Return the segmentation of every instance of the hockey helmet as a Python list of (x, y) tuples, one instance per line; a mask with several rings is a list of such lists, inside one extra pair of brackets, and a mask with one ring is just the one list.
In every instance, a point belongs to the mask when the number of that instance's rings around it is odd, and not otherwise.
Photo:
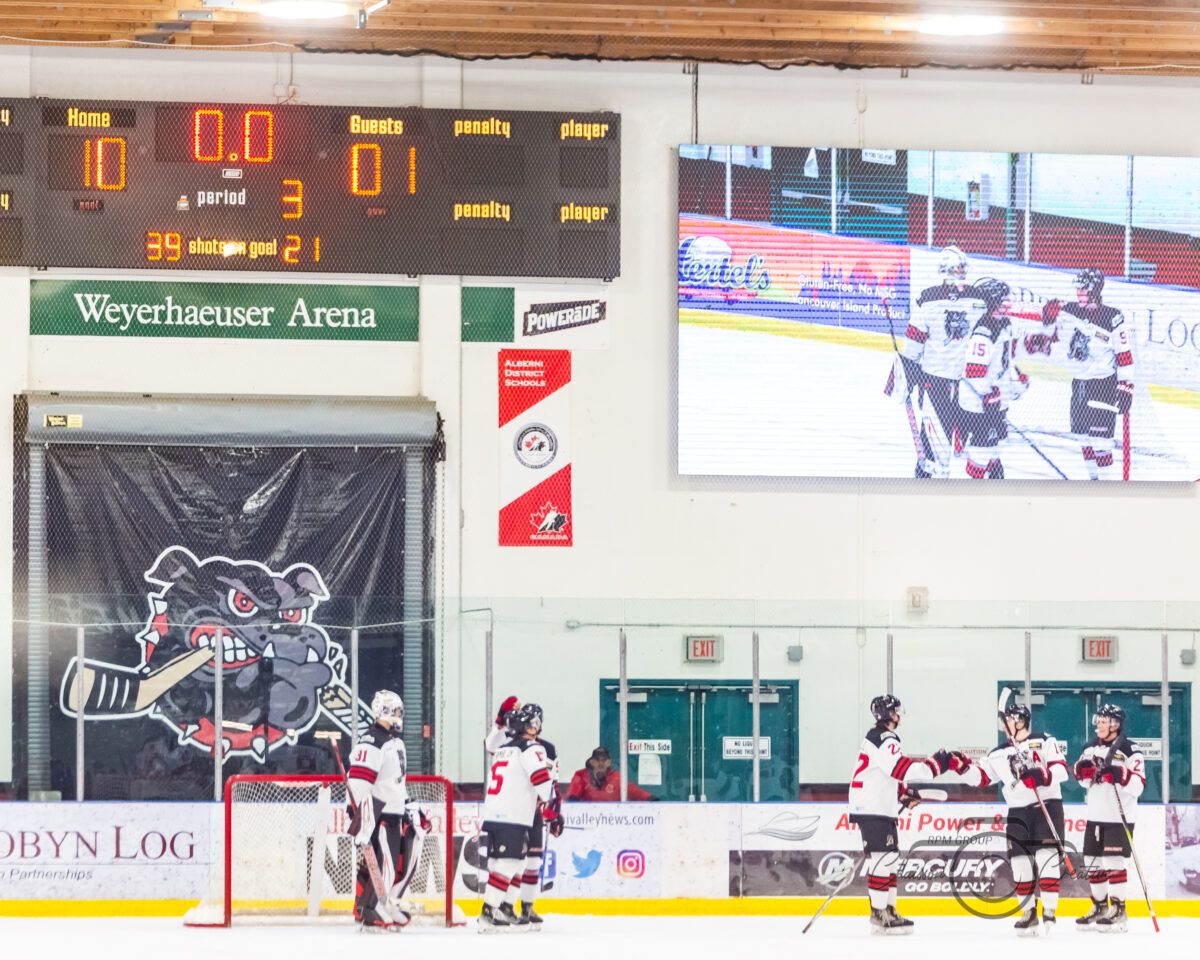
[(947, 282), (965, 285), (967, 276), (968, 260), (964, 253), (955, 245), (949, 245), (942, 251), (938, 265), (938, 274)]
[(1006, 706), (1001, 716), (1002, 721), (1006, 734), (1008, 731), (1008, 725), (1010, 720), (1014, 721), (1019, 720), (1023, 723), (1025, 729), (1031, 729), (1031, 712), (1028, 706), (1013, 699)]
[(871, 713), (877, 722), (885, 723), (893, 721), (893, 715), (902, 715), (902, 705), (900, 699), (891, 694), (877, 696), (871, 701), (870, 708)]
[(1077, 290), (1086, 292), (1090, 300), (1098, 300), (1104, 287), (1105, 277), (1102, 271), (1097, 268), (1087, 268), (1080, 271), (1074, 278), (1074, 284)]
[(539, 704), (533, 703), (527, 703), (522, 705), (510, 714), (508, 729), (516, 736), (522, 735), (532, 729), (535, 735), (541, 732), (543, 724), (543, 711)]
[(977, 280), (973, 286), (974, 295), (985, 304), (986, 310), (990, 313), (998, 309), (1010, 296), (1010, 288), (1008, 284), (1001, 280), (994, 278), (987, 277)]
[(1099, 719), (1104, 718), (1115, 724), (1123, 731), (1126, 720), (1126, 713), (1124, 709), (1118, 705), (1111, 703), (1105, 703), (1098, 708), (1092, 719), (1094, 726)]
[(379, 690), (374, 696), (371, 703), (371, 710), (376, 719), (391, 719), (394, 727), (398, 729), (403, 728), (404, 706), (402, 698), (394, 692), (389, 690)]

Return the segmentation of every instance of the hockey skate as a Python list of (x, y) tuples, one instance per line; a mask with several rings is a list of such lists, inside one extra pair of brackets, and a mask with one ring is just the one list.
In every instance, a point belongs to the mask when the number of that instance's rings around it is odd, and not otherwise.
[(516, 915), (513, 905), (506, 903), (502, 903), (499, 910), (499, 917), (503, 920), (510, 931), (519, 932), (528, 932), (529, 928), (528, 924), (522, 925), (521, 918)]
[(897, 910), (894, 906), (890, 905), (886, 909), (886, 914), (891, 920), (893, 924), (893, 934), (906, 935), (913, 933), (914, 922), (898, 914)]
[(1050, 936), (1056, 928), (1056, 915), (1054, 911), (1046, 911), (1043, 906), (1043, 911), (1041, 919), (1042, 927), (1042, 936)]
[(890, 908), (883, 910), (872, 909), (870, 920), (872, 934), (893, 936), (898, 935), (906, 935), (912, 932), (912, 921), (904, 921)]
[(503, 917), (503, 904), (500, 913), (495, 913), (490, 905), (485, 904), (477, 921), (478, 932), (482, 934), (502, 934), (511, 932), (513, 928), (509, 921)]
[(1087, 914), (1076, 919), (1075, 923), (1077, 929), (1087, 932), (1095, 931), (1100, 920), (1108, 915), (1109, 909), (1107, 901), (1097, 901), (1093, 900), (1091, 908)]
[(1096, 929), (1102, 933), (1123, 933), (1127, 931), (1127, 915), (1124, 901), (1113, 900), (1111, 908), (1107, 915), (1096, 921)]
[(359, 925), (359, 931), (365, 933), (399, 933), (407, 923), (409, 919), (406, 915), (403, 919), (394, 919), (385, 909), (368, 907), (358, 915)]
[(1038, 933), (1039, 921), (1036, 904), (1032, 908), (1024, 911), (1022, 918), (1014, 924), (1014, 928), (1018, 936), (1023, 937), (1036, 937)]
[(518, 922), (523, 927), (527, 926), (531, 932), (538, 932), (542, 929), (543, 918), (535, 912), (532, 902), (522, 902), (522, 910)]

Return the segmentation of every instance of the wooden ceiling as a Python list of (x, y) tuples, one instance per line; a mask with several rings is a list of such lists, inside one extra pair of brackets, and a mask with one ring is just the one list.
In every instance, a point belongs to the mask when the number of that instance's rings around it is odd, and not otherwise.
[[(257, 14), (258, 0), (0, 0), (0, 42), (140, 43), (213, 47), (270, 44), (256, 49), (415, 53), (435, 53), (466, 58), (539, 56), (634, 60), (666, 59), (761, 63), (772, 65), (814, 63), (853, 67), (912, 67), (929, 66), (1178, 73), (1200, 70), (1200, 3), (1183, 0), (1143, 0), (1139, 2), (1079, 2), (1075, 0), (841, 0), (425, 0), (396, 0), (370, 17), (365, 29), (355, 29), (353, 13), (334, 21), (281, 23)], [(973, 38), (930, 38), (914, 31), (922, 14), (994, 14), (1004, 19), (1005, 31), (1001, 36)]]

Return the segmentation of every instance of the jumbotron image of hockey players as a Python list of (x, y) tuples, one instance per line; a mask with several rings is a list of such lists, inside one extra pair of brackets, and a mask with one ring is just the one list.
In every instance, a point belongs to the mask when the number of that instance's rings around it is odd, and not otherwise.
[(375, 721), (355, 745), (347, 774), (354, 809), (350, 829), (356, 845), (362, 847), (370, 844), (374, 851), (384, 888), (389, 894), (385, 902), (380, 902), (364, 858), (360, 862), (356, 879), (354, 915), (363, 930), (374, 932), (398, 932), (411, 920), (411, 908), (401, 898), (419, 857), (419, 844), (432, 826), (420, 804), (409, 800), (406, 786), (407, 762), (406, 749), (402, 740), (404, 705), (399, 695), (390, 690), (379, 690), (370, 704)]
[(1132, 832), (1136, 821), (1138, 798), (1145, 787), (1145, 764), (1143, 754), (1124, 733), (1126, 713), (1119, 705), (1103, 704), (1092, 718), (1097, 736), (1085, 749), (1074, 767), (1075, 777), (1086, 790), (1086, 824), (1084, 840), (1084, 856), (1093, 901), (1090, 911), (1076, 921), (1080, 929), (1104, 932), (1125, 932), (1127, 926), (1126, 895)]
[[(965, 783), (983, 788), (999, 783), (1007, 806), (1006, 835), (1010, 865), (1023, 916), (1014, 924), (1019, 937), (1038, 936), (1039, 922), (1047, 933), (1055, 927), (1063, 859), (1059, 844), (1065, 832), (1061, 785), (1069, 776), (1060, 742), (1048, 733), (1032, 731), (1030, 708), (1014, 701), (1008, 704), (999, 718), (1009, 742), (995, 748), (973, 765), (962, 753), (953, 754), (954, 766)], [(1043, 911), (1039, 920), (1038, 900)]]
[(901, 357), (908, 389), (914, 392), (920, 414), (921, 440), (926, 456), (916, 464), (916, 478), (947, 477), (958, 440), (960, 413), (958, 396), (968, 337), (982, 313), (982, 306), (967, 283), (968, 260), (958, 247), (951, 245), (942, 251), (938, 266), (941, 282), (922, 291), (916, 300), (906, 333), (906, 341)]
[[(543, 919), (534, 909), (534, 902), (540, 880), (542, 861), (545, 849), (545, 835), (548, 828), (552, 836), (561, 836), (563, 825), (561, 817), (555, 818), (547, 828), (545, 823), (540, 802), (529, 831), (529, 845), (525, 859), (524, 872), (510, 882), (510, 890), (515, 889), (512, 903), (521, 902), (521, 912), (517, 916), (517, 925), (523, 927), (528, 926), (534, 930), (540, 929)], [(494, 725), (485, 739), (485, 749), (490, 761), (493, 756), (513, 735), (510, 725), (521, 706), (516, 695), (510, 695), (501, 703)], [(562, 799), (558, 791), (558, 760), (555, 745), (538, 735), (536, 741), (544, 750), (551, 765), (551, 782), (554, 788), (551, 804), (561, 809)], [(486, 845), (482, 853), (486, 859)]]
[(1077, 439), (1091, 479), (1116, 479), (1114, 464), (1115, 428), (1118, 414), (1128, 417), (1134, 398), (1134, 360), (1129, 327), (1121, 311), (1103, 303), (1104, 273), (1096, 267), (1081, 270), (1075, 277), (1077, 302), (1048, 301), (1043, 308), (1043, 322), (1054, 329), (1052, 335), (1026, 339), (1027, 349), (1051, 353), (1054, 343), (1061, 341), (1065, 347), (1065, 363), (1072, 376), (1070, 411), (1070, 431)]
[(531, 842), (531, 829), (539, 812), (550, 826), (561, 820), (561, 806), (557, 799), (553, 773), (555, 765), (538, 739), (543, 725), (543, 711), (538, 705), (527, 703), (513, 709), (506, 723), (512, 737), (492, 754), (488, 785), (482, 811), (482, 830), (487, 836), (487, 861), (488, 877), (479, 924), (480, 933), (508, 932), (531, 928), (531, 924), (522, 925), (515, 912), (515, 905), (520, 895)]
[(889, 694), (875, 697), (869, 705), (875, 722), (863, 739), (848, 793), (850, 821), (858, 826), (867, 860), (871, 933), (886, 935), (906, 935), (912, 932), (914, 923), (896, 912), (898, 862), (900, 857), (897, 823), (899, 808), (912, 809), (921, 801), (918, 792), (905, 784), (906, 776), (918, 766), (921, 777), (933, 778), (950, 769), (950, 752), (941, 749), (928, 759), (907, 757), (903, 752), (897, 730), (902, 718), (902, 703), (897, 697)]
[(971, 295), (982, 302), (985, 311), (972, 328), (967, 345), (958, 393), (963, 441), (967, 455), (966, 472), (972, 479), (1004, 479), (1004, 470), (999, 445), (1008, 438), (1007, 411), (1010, 403), (1028, 390), (1028, 378), (1017, 369), (1013, 361), (1014, 342), (1009, 312), (1011, 306), (1009, 285), (995, 278), (981, 278), (971, 287)]

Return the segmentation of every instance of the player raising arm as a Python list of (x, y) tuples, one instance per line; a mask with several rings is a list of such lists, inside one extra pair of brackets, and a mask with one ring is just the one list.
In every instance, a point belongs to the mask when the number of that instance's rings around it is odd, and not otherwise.
[(928, 759), (909, 757), (904, 754), (896, 730), (902, 719), (902, 706), (898, 697), (888, 694), (874, 697), (870, 707), (875, 723), (863, 739), (849, 790), (850, 821), (858, 826), (867, 860), (871, 928), (873, 934), (902, 935), (912, 933), (913, 922), (896, 913), (898, 846), (897, 813), (900, 806), (910, 810), (921, 798), (903, 782), (909, 774), (922, 778), (934, 778), (949, 769), (950, 753), (941, 749)]
[(1084, 750), (1074, 769), (1075, 777), (1086, 790), (1086, 821), (1084, 851), (1093, 904), (1089, 913), (1075, 921), (1080, 929), (1107, 932), (1126, 932), (1126, 890), (1129, 858), (1132, 852), (1131, 836), (1126, 833), (1122, 817), (1132, 833), (1137, 816), (1137, 801), (1145, 786), (1144, 758), (1140, 749), (1124, 735), (1125, 709), (1112, 704), (1103, 704), (1093, 718), (1097, 736)]
[(951, 765), (968, 784), (986, 788), (999, 782), (1007, 808), (1006, 836), (1011, 868), (1023, 917), (1014, 925), (1019, 936), (1037, 936), (1039, 923), (1037, 904), (1040, 898), (1042, 906), (1041, 922), (1049, 932), (1056, 922), (1062, 864), (1059, 843), (1064, 831), (1064, 815), (1060, 785), (1067, 780), (1066, 762), (1059, 742), (1047, 733), (1033, 733), (1029, 707), (1010, 701), (1000, 719), (1009, 742), (995, 748), (974, 766), (962, 753), (953, 753)]
[(397, 932), (411, 919), (411, 912), (400, 898), (419, 856), (418, 843), (430, 829), (430, 823), (420, 805), (408, 799), (405, 780), (407, 767), (406, 750), (401, 737), (404, 709), (403, 700), (393, 691), (379, 690), (372, 699), (371, 710), (376, 720), (354, 747), (348, 772), (348, 780), (353, 806), (350, 829), (357, 847), (372, 845), (387, 896), (386, 902), (380, 903), (364, 858), (359, 864), (356, 882), (354, 915), (364, 930)]
[(509, 726), (512, 738), (492, 755), (488, 788), (482, 812), (482, 829), (487, 835), (487, 861), (489, 874), (479, 926), (480, 933), (505, 932), (521, 924), (513, 909), (521, 891), (530, 842), (531, 827), (540, 809), (551, 824), (561, 816), (554, 807), (554, 763), (538, 739), (542, 726), (542, 710), (535, 704), (525, 704), (510, 715)]

